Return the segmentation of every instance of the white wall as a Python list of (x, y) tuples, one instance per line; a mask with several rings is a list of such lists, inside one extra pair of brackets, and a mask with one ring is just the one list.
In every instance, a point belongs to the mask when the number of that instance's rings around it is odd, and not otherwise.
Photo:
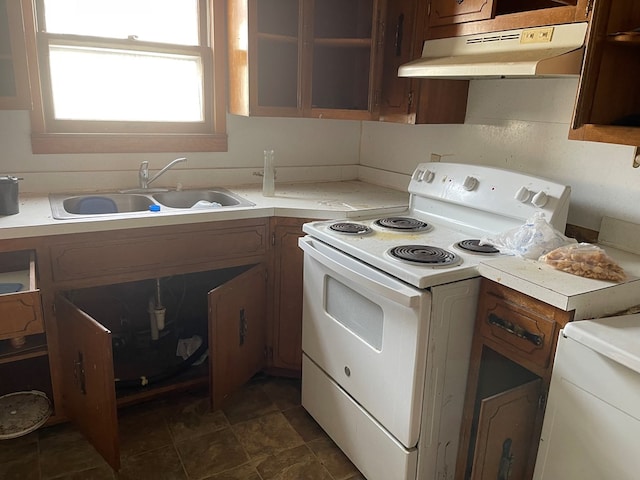
[[(228, 117), (229, 151), (225, 153), (187, 153), (189, 161), (160, 179), (157, 185), (174, 186), (178, 181), (189, 187), (258, 183), (260, 179), (252, 174), (261, 168), (263, 150), (268, 147), (275, 150), (279, 182), (353, 179), (358, 177), (406, 190), (409, 175), (418, 163), (428, 161), (432, 152), (443, 155), (442, 161), (485, 164), (537, 174), (572, 186), (572, 200), (569, 215), (569, 223), (598, 230), (602, 215), (613, 216), (640, 224), (640, 169), (632, 169), (633, 147), (566, 140), (577, 84), (577, 79), (536, 79), (532, 80), (484, 80), (471, 82), (466, 123), (462, 125), (403, 125), (368, 122), (298, 119)], [(152, 172), (180, 154), (124, 155), (31, 155), (28, 112), (0, 111), (0, 174), (22, 175), (21, 191), (42, 193), (70, 190), (92, 190), (133, 187), (136, 183), (138, 164), (149, 159)]]
[(329, 121), (309, 119), (247, 118), (229, 115), (227, 119), (228, 153), (104, 154), (76, 154), (32, 155), (30, 143), (30, 125), (28, 111), (0, 111), (0, 174), (12, 174), (25, 178), (20, 184), (20, 192), (44, 193), (83, 190), (91, 191), (137, 187), (137, 170), (141, 161), (149, 160), (151, 175), (177, 156), (187, 156), (188, 162), (179, 165), (158, 179), (154, 186), (175, 186), (178, 181), (187, 187), (236, 185), (261, 182), (260, 178), (252, 174), (262, 168), (264, 148), (274, 148), (278, 182), (352, 179), (357, 177), (361, 123), (353, 121)]
[(599, 231), (601, 216), (606, 215), (640, 223), (640, 169), (632, 168), (634, 149), (631, 147), (590, 142), (571, 141), (567, 138), (577, 86), (577, 79), (531, 79), (527, 80), (480, 80), (471, 82), (465, 125), (429, 125), (407, 126), (367, 122), (363, 124), (360, 164), (365, 167), (378, 168), (401, 174), (410, 174), (417, 163), (429, 160), (431, 153), (446, 155), (442, 161), (490, 165), (544, 176), (572, 187), (572, 197), (568, 222)]

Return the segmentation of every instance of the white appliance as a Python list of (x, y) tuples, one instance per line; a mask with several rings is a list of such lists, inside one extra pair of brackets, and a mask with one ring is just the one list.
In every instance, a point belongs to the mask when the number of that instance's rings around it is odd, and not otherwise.
[(569, 323), (561, 332), (556, 354), (534, 476), (535, 480), (600, 480), (604, 479), (633, 480), (639, 478), (640, 466), (640, 314)]
[(442, 78), (516, 78), (541, 76), (554, 77), (580, 74), (584, 51), (584, 45), (588, 23), (583, 22), (504, 31), (447, 38), (425, 41), (421, 58), (400, 66), (398, 73), (399, 77)]
[[(520, 226), (539, 210), (558, 230), (564, 230), (569, 202), (570, 188), (537, 177), (488, 167), (446, 163), (420, 163), (409, 181), (410, 206), (404, 214), (372, 219), (312, 222), (304, 225), (305, 236), (298, 241), (304, 251), (302, 404), (369, 480), (425, 480), (453, 478), (479, 284), (477, 268), (480, 259), (501, 254), (490, 246), (478, 245), (478, 238)], [(481, 252), (462, 250), (459, 242)]]

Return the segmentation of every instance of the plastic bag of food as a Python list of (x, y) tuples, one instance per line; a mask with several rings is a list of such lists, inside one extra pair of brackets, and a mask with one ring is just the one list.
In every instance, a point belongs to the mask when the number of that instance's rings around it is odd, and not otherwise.
[(606, 253), (602, 248), (592, 244), (586, 243), (580, 243), (569, 245), (558, 248), (540, 257), (540, 260), (552, 266), (556, 269), (576, 275), (588, 278), (620, 282), (626, 280), (626, 275), (623, 269), (612, 259)]
[(554, 229), (546, 220), (542, 212), (536, 212), (525, 224), (517, 228), (509, 230), (498, 235), (494, 238), (489, 237), (480, 239), (482, 244), (490, 244), (496, 247), (502, 253), (514, 255), (530, 259), (537, 259), (544, 254), (563, 245), (571, 243), (576, 243), (576, 239), (571, 239), (565, 236), (560, 232)]

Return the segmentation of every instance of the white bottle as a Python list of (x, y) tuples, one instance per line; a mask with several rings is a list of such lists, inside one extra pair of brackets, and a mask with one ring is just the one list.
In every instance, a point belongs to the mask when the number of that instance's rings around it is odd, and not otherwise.
[(275, 178), (274, 155), (274, 150), (264, 150), (264, 160), (263, 183), (263, 196), (268, 197), (274, 196), (275, 190)]

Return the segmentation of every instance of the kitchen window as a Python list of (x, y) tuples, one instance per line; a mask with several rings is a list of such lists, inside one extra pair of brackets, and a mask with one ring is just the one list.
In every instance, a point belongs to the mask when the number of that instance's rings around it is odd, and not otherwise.
[(37, 62), (32, 72), (37, 79), (32, 116), (32, 146), (34, 153), (226, 151), (227, 141), (225, 130), (225, 58), (216, 54), (215, 45), (224, 45), (223, 0), (35, 0)]

